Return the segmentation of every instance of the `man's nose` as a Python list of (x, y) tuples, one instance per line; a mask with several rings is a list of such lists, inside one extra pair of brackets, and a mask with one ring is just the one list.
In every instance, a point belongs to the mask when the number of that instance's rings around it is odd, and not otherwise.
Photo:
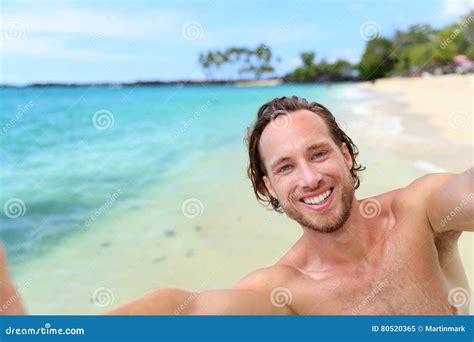
[(312, 169), (309, 164), (304, 164), (300, 166), (299, 171), (300, 171), (298, 175), (300, 180), (300, 184), (302, 188), (306, 187), (310, 188), (315, 189), (318, 187), (320, 181), (321, 181), (322, 177), (321, 173), (316, 170)]

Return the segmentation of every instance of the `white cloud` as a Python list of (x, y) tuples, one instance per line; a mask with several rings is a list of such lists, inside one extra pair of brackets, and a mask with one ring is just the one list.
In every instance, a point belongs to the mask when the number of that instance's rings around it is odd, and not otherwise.
[(21, 24), (25, 27), (28, 34), (33, 35), (55, 34), (68, 35), (98, 36), (111, 37), (132, 37), (137, 38), (144, 34), (146, 36), (163, 34), (172, 29), (180, 28), (180, 22), (177, 17), (176, 13), (158, 12), (153, 15), (147, 13), (140, 17), (124, 16), (117, 13), (109, 13), (105, 14), (82, 9), (78, 10), (66, 9), (55, 11), (43, 11), (41, 12), (31, 11), (19, 13), (8, 13), (2, 15), (2, 26), (7, 25), (11, 22), (17, 22)]
[[(89, 44), (83, 48), (69, 48), (64, 45), (62, 41), (51, 38), (45, 38), (25, 37), (18, 40), (1, 39), (0, 44), (3, 58), (8, 57), (13, 58), (21, 56), (36, 56), (36, 58), (41, 58), (53, 60), (61, 59), (77, 61), (119, 61), (142, 60), (146, 58), (151, 58), (151, 56), (142, 54), (109, 52), (96, 50), (94, 41), (92, 38)], [(152, 59), (156, 60), (158, 56), (154, 55)]]
[(446, 0), (443, 2), (443, 6), (441, 15), (444, 17), (458, 17), (467, 14), (469, 10), (474, 9), (474, 0)]
[[(179, 16), (183, 13), (164, 11), (140, 13), (136, 12), (126, 17), (117, 13), (108, 11), (106, 15), (83, 9), (74, 10), (68, 8), (55, 11), (37, 10), (31, 10), (19, 13), (14, 12), (4, 13), (0, 18), (0, 29), (3, 34), (0, 44), (3, 58), (22, 56), (35, 56), (40, 58), (78, 60), (140, 60), (148, 57), (130, 50), (130, 41), (134, 42), (141, 39), (155, 42), (168, 42), (181, 36), (182, 21)], [(105, 43), (111, 38), (125, 39), (123, 44), (113, 44), (114, 50), (108, 52)], [(11, 33), (18, 36), (9, 36), (9, 28), (13, 27), (18, 31)]]

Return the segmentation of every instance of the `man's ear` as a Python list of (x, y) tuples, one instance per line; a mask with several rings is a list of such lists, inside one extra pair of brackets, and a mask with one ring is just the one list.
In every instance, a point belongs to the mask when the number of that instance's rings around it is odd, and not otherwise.
[(347, 147), (346, 143), (342, 143), (341, 148), (342, 153), (347, 166), (348, 166), (349, 170), (351, 169), (353, 165), (353, 161), (350, 153), (348, 148)]
[(263, 180), (267, 190), (272, 197), (277, 198), (276, 193), (274, 191), (272, 186), (271, 185), (270, 181), (267, 176), (263, 176)]

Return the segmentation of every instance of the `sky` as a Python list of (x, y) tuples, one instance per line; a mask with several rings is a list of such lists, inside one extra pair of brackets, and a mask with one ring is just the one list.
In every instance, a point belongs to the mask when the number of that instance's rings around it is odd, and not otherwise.
[(0, 24), (2, 32), (0, 50), (0, 84), (23, 85), (36, 82), (64, 82), (68, 83), (105, 82), (131, 82), (139, 80), (160, 80), (205, 79), (205, 74), (198, 62), (199, 53), (234, 46), (256, 47), (260, 43), (266, 43), (281, 60), (275, 64), (277, 75), (282, 75), (300, 65), (299, 54), (304, 51), (315, 51), (317, 60), (324, 59), (331, 62), (341, 58), (354, 63), (358, 61), (367, 43), (360, 30), (372, 26), (382, 37), (392, 37), (396, 29), (406, 30), (410, 25), (427, 23), (436, 28), (452, 23), (474, 6), (474, 0), (368, 0), (358, 1), (330, 0), (309, 1), (305, 0), (281, 1), (222, 1), (216, 0), (186, 1), (182, 0), (164, 1), (18, 1), (2, 0), (0, 6), (1, 17)]

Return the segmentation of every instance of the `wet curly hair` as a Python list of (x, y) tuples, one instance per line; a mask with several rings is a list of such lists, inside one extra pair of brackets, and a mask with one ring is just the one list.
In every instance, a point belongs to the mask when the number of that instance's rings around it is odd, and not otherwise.
[(276, 98), (262, 105), (257, 112), (257, 118), (253, 126), (248, 128), (247, 132), (246, 141), (248, 147), (249, 159), (247, 174), (252, 183), (254, 192), (258, 201), (266, 205), (270, 204), (275, 211), (282, 213), (283, 211), (280, 202), (269, 193), (264, 183), (263, 177), (268, 175), (260, 155), (259, 144), (261, 136), (266, 126), (273, 120), (282, 115), (289, 114), (298, 110), (306, 109), (320, 116), (326, 124), (333, 140), (338, 146), (345, 143), (351, 156), (353, 164), (350, 172), (354, 182), (354, 190), (360, 186), (360, 180), (357, 172), (365, 170), (365, 167), (357, 163), (356, 158), (359, 154), (359, 150), (350, 137), (339, 127), (333, 114), (324, 106), (316, 102), (309, 102), (305, 99), (296, 96)]

